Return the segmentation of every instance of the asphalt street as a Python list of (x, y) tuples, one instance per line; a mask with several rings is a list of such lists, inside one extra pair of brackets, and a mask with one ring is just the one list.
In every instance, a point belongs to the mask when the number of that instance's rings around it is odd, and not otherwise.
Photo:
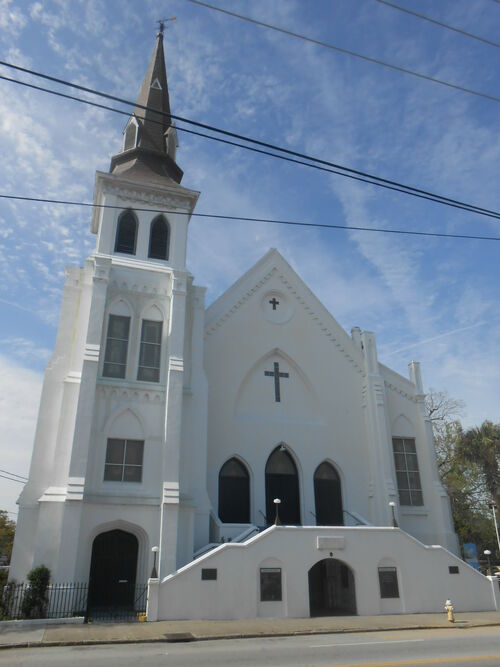
[(138, 667), (183, 667), (201, 665), (208, 667), (240, 666), (262, 667), (399, 667), (415, 665), (424, 666), (456, 667), (467, 665), (482, 667), (500, 667), (500, 629), (496, 627), (485, 628), (430, 630), (339, 634), (293, 637), (206, 641), (186, 643), (162, 643), (59, 647), (40, 647), (24, 649), (8, 649), (0, 651), (0, 666), (11, 667), (81, 667)]

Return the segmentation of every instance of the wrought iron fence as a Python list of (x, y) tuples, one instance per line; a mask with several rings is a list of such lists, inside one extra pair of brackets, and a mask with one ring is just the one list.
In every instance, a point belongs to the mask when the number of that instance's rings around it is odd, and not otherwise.
[(66, 618), (83, 616), (86, 622), (98, 621), (115, 622), (130, 622), (138, 620), (146, 612), (147, 592), (147, 584), (140, 584), (131, 586), (127, 598), (127, 604), (110, 604), (104, 605), (92, 604), (92, 592), (89, 597), (89, 583), (56, 583), (49, 585), (44, 600), (34, 608), (30, 609), (27, 603), (30, 583), (19, 583), (11, 582), (4, 586), (0, 596), (0, 620), (15, 620), (29, 618)]

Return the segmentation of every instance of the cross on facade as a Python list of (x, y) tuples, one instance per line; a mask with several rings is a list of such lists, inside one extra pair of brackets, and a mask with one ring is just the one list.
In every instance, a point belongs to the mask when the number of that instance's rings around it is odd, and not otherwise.
[(274, 297), (273, 298), (273, 299), (268, 302), (272, 305), (272, 309), (275, 311), (280, 302)]
[(289, 373), (281, 372), (279, 370), (279, 363), (274, 361), (274, 371), (264, 371), (265, 376), (274, 377), (275, 391), (275, 402), (280, 402), (280, 378), (289, 378)]

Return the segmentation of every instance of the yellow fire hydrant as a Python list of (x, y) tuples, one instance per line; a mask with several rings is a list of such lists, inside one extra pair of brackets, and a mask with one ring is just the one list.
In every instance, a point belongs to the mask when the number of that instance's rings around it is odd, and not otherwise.
[(448, 619), (451, 623), (455, 623), (454, 608), (451, 601), (451, 600), (447, 599), (444, 608), (447, 611)]

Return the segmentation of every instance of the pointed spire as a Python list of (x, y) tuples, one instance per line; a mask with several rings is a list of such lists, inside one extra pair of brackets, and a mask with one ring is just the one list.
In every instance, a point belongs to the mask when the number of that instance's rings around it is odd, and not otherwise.
[(163, 21), (161, 21), (152, 55), (138, 96), (135, 109), (126, 126), (124, 144), (122, 152), (112, 157), (110, 173), (118, 173), (143, 180), (148, 179), (148, 172), (154, 172), (149, 178), (168, 177), (180, 184), (183, 174), (175, 161), (176, 133), (170, 117), (170, 105), (163, 45)]

